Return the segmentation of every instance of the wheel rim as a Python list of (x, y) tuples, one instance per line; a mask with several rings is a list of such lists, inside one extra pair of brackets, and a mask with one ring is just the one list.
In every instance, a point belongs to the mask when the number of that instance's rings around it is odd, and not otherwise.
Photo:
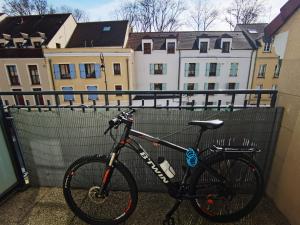
[(131, 207), (132, 199), (130, 187), (122, 173), (115, 168), (104, 196), (99, 194), (102, 183), (102, 178), (104, 174), (106, 165), (103, 162), (95, 161), (77, 166), (71, 170), (67, 179), (67, 183), (68, 187), (67, 190), (69, 198), (72, 203), (73, 207), (77, 213), (86, 219), (89, 219), (95, 221), (107, 221), (118, 220), (126, 214)]

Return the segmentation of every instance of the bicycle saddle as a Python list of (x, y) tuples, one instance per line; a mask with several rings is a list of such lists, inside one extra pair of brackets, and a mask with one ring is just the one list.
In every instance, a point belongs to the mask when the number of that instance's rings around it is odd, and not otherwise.
[(200, 126), (205, 129), (216, 129), (220, 127), (224, 124), (224, 121), (218, 120), (219, 119), (215, 120), (209, 120), (205, 121), (193, 120), (188, 123), (188, 125), (195, 125)]

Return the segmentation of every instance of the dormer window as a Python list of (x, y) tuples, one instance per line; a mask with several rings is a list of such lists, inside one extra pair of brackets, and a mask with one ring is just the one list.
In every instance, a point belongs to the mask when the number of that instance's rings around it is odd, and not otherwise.
[(230, 42), (228, 41), (224, 41), (222, 45), (222, 53), (229, 53), (230, 51)]
[(175, 52), (175, 42), (168, 42), (167, 45), (167, 53), (170, 54), (174, 54)]
[(16, 42), (16, 47), (18, 48), (22, 48), (23, 46), (23, 42)]
[(206, 41), (201, 41), (200, 44), (200, 53), (207, 53), (208, 47), (208, 42)]
[(151, 54), (151, 43), (145, 43), (143, 44), (144, 54)]
[(264, 42), (264, 52), (270, 52), (271, 50), (271, 43), (269, 42)]
[(34, 47), (37, 48), (41, 48), (41, 42), (35, 41), (37, 42), (33, 42)]

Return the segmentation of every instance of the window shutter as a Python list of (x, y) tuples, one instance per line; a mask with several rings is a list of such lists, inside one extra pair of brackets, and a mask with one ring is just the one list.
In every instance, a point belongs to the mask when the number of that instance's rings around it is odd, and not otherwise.
[(80, 74), (80, 78), (85, 79), (86, 77), (85, 65), (83, 64), (79, 64)]
[(213, 89), (218, 90), (219, 88), (219, 83), (215, 83), (215, 88)]
[(150, 74), (153, 75), (154, 75), (154, 64), (150, 64)]
[(235, 89), (239, 89), (239, 83), (236, 83), (235, 85)]
[(209, 76), (210, 67), (210, 63), (206, 63), (206, 71), (205, 76)]
[(163, 74), (165, 74), (166, 76), (167, 72), (167, 64), (163, 64)]
[(75, 79), (75, 74), (76, 76), (75, 69), (75, 65), (73, 64), (69, 64), (70, 75), (71, 79)]
[(187, 77), (188, 75), (189, 67), (189, 63), (185, 63), (185, 66), (184, 77)]
[(225, 89), (229, 89), (229, 83), (225, 83)]
[(216, 72), (216, 76), (220, 76), (220, 70), (221, 64), (219, 63), (217, 63)]
[[(70, 94), (65, 94), (64, 97), (64, 101), (68, 101), (72, 100), (73, 102), (74, 98), (74, 95)], [(63, 87), (62, 90), (65, 91), (71, 91), (74, 89), (71, 87)]]
[(185, 83), (184, 84), (184, 88), (183, 88), (186, 92), (187, 89), (187, 85), (189, 84)]
[(58, 80), (60, 79), (60, 73), (59, 64), (53, 64), (53, 70), (55, 79)]
[(162, 85), (162, 90), (166, 90), (166, 85), (168, 84), (164, 83)]
[(234, 63), (231, 63), (229, 76), (234, 76), (234, 69), (233, 66), (234, 68)]
[(208, 90), (208, 83), (204, 83), (204, 90)]
[[(89, 94), (88, 97), (89, 100), (97, 100), (98, 98), (97, 94)], [(87, 86), (87, 90), (90, 91), (97, 91), (97, 86)]]
[(200, 67), (199, 63), (196, 63), (195, 72), (195, 76), (198, 77), (199, 75), (199, 67)]
[(150, 90), (154, 90), (154, 83), (150, 83)]
[(195, 83), (194, 86), (194, 90), (200, 90), (198, 89), (199, 87), (198, 83)]
[(100, 78), (101, 77), (101, 73), (100, 64), (95, 64), (95, 74), (96, 78)]
[(237, 76), (238, 72), (238, 65), (240, 64), (236, 63), (235, 64), (235, 76)]

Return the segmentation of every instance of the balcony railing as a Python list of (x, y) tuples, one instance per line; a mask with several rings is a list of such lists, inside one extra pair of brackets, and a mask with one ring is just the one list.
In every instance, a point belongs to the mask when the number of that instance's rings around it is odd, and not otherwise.
[[(39, 110), (46, 109), (50, 110), (53, 108), (69, 108), (74, 109), (79, 108), (83, 109), (90, 108), (96, 110), (100, 108), (108, 110), (111, 108), (123, 109), (121, 108), (154, 108), (177, 109), (188, 109), (190, 110), (201, 109), (205, 110), (210, 109), (222, 110), (220, 109), (229, 109), (232, 111), (236, 109), (266, 107), (275, 107), (277, 95), (277, 90), (203, 90), (199, 91), (45, 91), (23, 92), (0, 92), (0, 104), (8, 108), (25, 108), (30, 109), (34, 108)], [(21, 96), (25, 98), (26, 105), (20, 105), (12, 100), (7, 99), (16, 99)], [(262, 95), (266, 95), (270, 96), (269, 104), (261, 104), (261, 99)], [(74, 96), (74, 100), (64, 101), (63, 102), (64, 96)], [(97, 97), (96, 100), (88, 101), (92, 95)], [(43, 102), (41, 99), (45, 100), (46, 105), (39, 105), (36, 103)], [(250, 101), (249, 100), (254, 94), (256, 102)]]

